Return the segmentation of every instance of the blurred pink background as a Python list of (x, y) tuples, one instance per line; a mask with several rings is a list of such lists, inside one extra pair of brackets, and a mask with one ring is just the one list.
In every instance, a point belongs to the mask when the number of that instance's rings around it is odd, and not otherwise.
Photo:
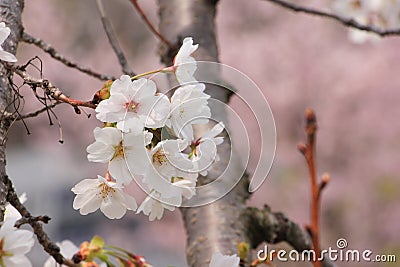
[[(267, 180), (253, 196), (250, 203), (260, 207), (266, 202), (274, 211), (283, 211), (292, 219), (302, 224), (308, 223), (309, 205), (309, 182), (305, 162), (296, 148), (297, 143), (304, 140), (303, 126), (303, 112), (306, 107), (315, 108), (319, 122), (318, 145), (318, 173), (329, 172), (332, 180), (324, 193), (322, 208), (322, 245), (336, 248), (336, 240), (343, 237), (347, 240), (351, 249), (370, 249), (376, 254), (395, 254), (400, 258), (400, 122), (400, 75), (400, 38), (386, 38), (379, 42), (356, 45), (347, 41), (347, 29), (336, 23), (287, 11), (276, 7), (265, 1), (220, 0), (216, 22), (221, 61), (245, 73), (261, 88), (273, 111), (277, 129), (277, 147), (275, 160)], [(83, 115), (76, 115), (70, 106), (62, 105), (55, 109), (63, 127), (65, 143), (60, 146), (57, 125), (49, 126), (46, 114), (26, 121), (32, 134), (28, 137), (21, 122), (13, 125), (8, 146), (8, 171), (19, 193), (27, 192), (28, 204), (35, 214), (46, 214), (54, 218), (47, 228), (54, 240), (72, 239), (77, 245), (95, 234), (103, 236), (109, 244), (119, 245), (144, 256), (156, 266), (186, 266), (184, 250), (186, 237), (179, 211), (168, 212), (161, 221), (149, 223), (146, 216), (131, 213), (117, 221), (110, 221), (99, 213), (83, 216), (72, 209), (73, 195), (69, 188), (82, 179), (93, 177), (104, 172), (105, 165), (87, 162), (85, 147), (93, 141), (92, 131), (99, 123), (93, 115), (90, 120)], [(23, 17), (24, 26), (27, 32), (53, 45), (66, 57), (104, 73), (116, 76), (121, 75), (120, 67), (103, 31), (94, 0), (37, 0), (27, 1)], [(149, 31), (127, 0), (105, 1), (106, 10), (134, 72), (138, 73), (162, 67), (157, 52), (159, 42)], [(73, 98), (87, 100), (102, 86), (102, 82), (69, 68), (54, 60), (32, 45), (20, 44), (17, 55), (20, 65), (37, 54), (43, 61), (43, 75)], [(24, 112), (30, 112), (40, 107), (27, 86), (20, 90), (25, 97)], [(156, 1), (139, 1), (153, 23), (158, 24)], [(45, 261), (45, 256), (38, 247), (31, 255), (38, 267)], [(307, 4), (328, 8), (329, 1), (307, 1)], [(130, 189), (140, 201), (145, 196), (133, 184)], [(364, 266), (363, 263), (342, 263), (338, 266)], [(238, 108), (241, 104), (233, 97), (231, 105)], [(250, 162), (249, 171), (254, 170), (255, 162)], [(276, 266), (289, 266), (279, 262)], [(375, 266), (397, 266), (388, 264)]]

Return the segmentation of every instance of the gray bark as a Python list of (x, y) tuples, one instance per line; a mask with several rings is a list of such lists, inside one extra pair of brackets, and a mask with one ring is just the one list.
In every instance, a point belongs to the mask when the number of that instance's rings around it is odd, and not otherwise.
[[(18, 44), (22, 34), (22, 29), (21, 15), (24, 5), (24, 0), (0, 0), (0, 21), (5, 23), (11, 30), (11, 34), (3, 44), (2, 48), (7, 51), (15, 54)], [(0, 110), (2, 114), (11, 110), (13, 96), (13, 92), (10, 86), (9, 79), (12, 74), (6, 67), (6, 63), (0, 60)], [(7, 134), (10, 124), (9, 117), (2, 115), (0, 119), (0, 176), (3, 177), (6, 175), (5, 164), (6, 166), (6, 148)], [(2, 179), (0, 179), (0, 221), (4, 220), (3, 219), (7, 193), (7, 188)]]
[[(218, 251), (224, 254), (237, 254), (237, 243), (242, 242), (250, 242), (246, 235), (245, 226), (239, 216), (246, 207), (245, 202), (249, 196), (248, 189), (248, 181), (245, 177), (229, 194), (215, 202), (201, 207), (181, 209), (187, 234), (187, 257), (188, 265), (192, 267), (208, 267), (211, 255)], [(199, 48), (195, 54), (196, 60), (219, 62), (214, 21), (216, 13), (216, 1), (204, 0), (159, 0), (160, 30), (161, 34), (178, 47), (184, 37), (190, 36), (194, 38), (194, 43), (199, 43)], [(214, 167), (215, 171), (209, 172), (208, 177), (200, 177), (198, 183), (203, 184), (215, 178), (227, 166), (231, 151), (231, 145), (226, 137), (225, 142), (217, 148), (221, 159)], [(230, 93), (216, 86), (207, 85), (207, 92), (213, 98), (228, 103)], [(166, 65), (171, 65), (175, 51), (171, 51), (166, 48), (161, 56)], [(226, 110), (211, 107), (213, 113), (218, 113), (218, 117), (226, 118)], [(237, 174), (238, 169), (232, 168), (232, 176)]]

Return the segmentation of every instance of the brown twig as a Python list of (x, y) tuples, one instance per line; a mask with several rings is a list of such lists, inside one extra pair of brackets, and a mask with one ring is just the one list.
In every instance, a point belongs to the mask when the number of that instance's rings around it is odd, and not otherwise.
[(369, 25), (364, 25), (359, 23), (353, 19), (344, 17), (338, 15), (315, 9), (298, 5), (288, 2), (281, 0), (264, 0), (280, 6), (287, 9), (297, 12), (304, 13), (317, 16), (322, 17), (333, 20), (342, 24), (345, 26), (357, 29), (374, 33), (382, 37), (400, 35), (400, 29), (390, 29), (386, 30)]
[(23, 79), (24, 83), (30, 86), (35, 89), (37, 88), (41, 88), (44, 90), (45, 94), (54, 99), (61, 102), (67, 103), (74, 107), (76, 113), (80, 114), (78, 107), (86, 107), (94, 109), (96, 108), (96, 105), (90, 101), (86, 101), (76, 100), (69, 97), (62, 93), (60, 89), (52, 85), (48, 80), (44, 79), (38, 79), (31, 77), (22, 67), (18, 67), (13, 68), (13, 72), (19, 76)]
[(65, 65), (72, 68), (76, 69), (84, 73), (103, 81), (110, 80), (115, 80), (115, 77), (98, 73), (86, 67), (82, 66), (81, 66), (77, 63), (71, 61), (58, 52), (57, 52), (55, 48), (45, 42), (45, 41), (38, 38), (34, 37), (29, 34), (25, 32), (23, 32), (21, 40), (29, 44), (34, 44), (45, 52), (47, 53), (53, 58), (59, 61)]
[(54, 243), (50, 239), (44, 230), (40, 221), (44, 220), (37, 220), (31, 219), (37, 217), (33, 217), (23, 204), (20, 202), (18, 197), (14, 189), (11, 181), (7, 175), (3, 175), (5, 176), (1, 177), (7, 189), (7, 200), (12, 206), (16, 208), (21, 215), (32, 228), (39, 242), (47, 253), (54, 258), (57, 263), (65, 265), (71, 267), (76, 267), (80, 266), (76, 264), (71, 260), (67, 259), (60, 253), (60, 248)]
[[(306, 125), (305, 129), (307, 137), (307, 144), (299, 144), (298, 148), (304, 156), (306, 160), (309, 172), (311, 188), (310, 218), (311, 222), (307, 229), (310, 234), (312, 241), (314, 250), (316, 254), (317, 259), (321, 258), (320, 257), (320, 228), (319, 230), (320, 220), (321, 194), (323, 190), (327, 184), (329, 180), (329, 176), (324, 175), (322, 180), (319, 184), (317, 178), (315, 160), (316, 133), (317, 129), (317, 125), (315, 113), (312, 109), (307, 109), (305, 113)], [(317, 260), (313, 263), (315, 267), (320, 267), (322, 263)]]
[(148, 18), (146, 14), (145, 14), (143, 10), (138, 3), (138, 0), (129, 0), (133, 5), (136, 10), (142, 18), (146, 25), (148, 26), (152, 33), (158, 37), (160, 41), (161, 41), (167, 45), (170, 49), (174, 49), (175, 47), (172, 43), (167, 40), (165, 36), (164, 36), (159, 32)]
[(48, 223), (51, 219), (50, 217), (46, 215), (41, 215), (43, 216), (35, 216), (27, 217), (23, 217), (15, 222), (15, 225), (13, 225), (17, 228), (20, 228), (22, 225), (27, 224), (31, 224), (34, 222), (42, 222), (46, 224), (48, 224)]
[(57, 101), (40, 109), (29, 113), (19, 115), (16, 119), (17, 120), (23, 120), (29, 118), (35, 117), (42, 113), (47, 111), (64, 102)]
[(118, 59), (119, 63), (122, 68), (123, 73), (131, 76), (135, 76), (135, 74), (131, 69), (129, 65), (125, 55), (122, 50), (119, 44), (115, 34), (112, 27), (111, 23), (106, 15), (102, 1), (103, 0), (97, 0), (96, 2), (101, 17), (101, 21), (105, 32), (109, 41), (110, 44)]

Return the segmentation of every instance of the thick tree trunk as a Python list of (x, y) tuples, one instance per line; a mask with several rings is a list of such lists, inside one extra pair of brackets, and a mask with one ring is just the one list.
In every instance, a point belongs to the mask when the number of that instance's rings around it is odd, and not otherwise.
[[(9, 82), (11, 75), (10, 71), (5, 66), (6, 62), (0, 61), (0, 110), (1, 114), (0, 121), (0, 174), (2, 178), (6, 173), (5, 169), (6, 161), (6, 152), (5, 154), (6, 146), (7, 134), (10, 124), (10, 118), (6, 116), (7, 112), (11, 111), (13, 95), (13, 92)], [(22, 29), (21, 15), (24, 5), (24, 0), (0, 0), (0, 21), (5, 23), (7, 27), (11, 28), (11, 33), (7, 40), (3, 43), (2, 48), (7, 51), (15, 54), (19, 41), (21, 37)], [(4, 214), (4, 210), (6, 202), (7, 189), (1, 178), (0, 180), (0, 221), (3, 221)]]
[[(249, 242), (246, 233), (244, 224), (240, 219), (240, 214), (245, 208), (245, 201), (249, 196), (247, 179), (242, 179), (239, 183), (229, 194), (213, 203), (201, 207), (181, 209), (187, 234), (187, 255), (188, 265), (192, 267), (208, 267), (211, 255), (218, 251), (224, 254), (237, 254), (237, 243), (242, 242)], [(195, 43), (199, 43), (199, 48), (195, 55), (197, 60), (218, 62), (218, 50), (217, 46), (214, 20), (215, 18), (217, 1), (205, 0), (159, 0), (160, 31), (170, 42), (179, 46), (183, 38), (189, 36), (193, 37)], [(221, 160), (214, 167), (215, 171), (209, 172), (208, 177), (199, 178), (199, 183), (203, 184), (217, 176), (227, 165), (230, 158), (231, 144), (226, 137), (224, 142), (218, 149)], [(207, 92), (211, 97), (224, 103), (228, 102), (230, 93), (217, 86), (207, 85)], [(166, 50), (162, 56), (165, 65), (171, 65), (175, 51)], [(212, 112), (220, 118), (226, 118), (226, 111), (218, 107), (211, 106)], [(234, 167), (230, 169), (232, 176), (240, 175), (241, 168)], [(235, 162), (236, 166), (241, 164)]]

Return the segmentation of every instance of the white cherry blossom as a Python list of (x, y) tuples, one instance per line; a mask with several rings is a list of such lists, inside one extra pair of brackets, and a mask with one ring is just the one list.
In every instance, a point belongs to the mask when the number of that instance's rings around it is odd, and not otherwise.
[(139, 175), (143, 174), (148, 164), (147, 155), (147, 149), (144, 147), (151, 142), (152, 134), (146, 131), (138, 134), (130, 133), (123, 134), (119, 129), (112, 127), (97, 128), (94, 129), (95, 142), (87, 147), (88, 156), (88, 160), (93, 162), (108, 163), (109, 161), (109, 171), (119, 184), (129, 184), (132, 179), (132, 175), (139, 174)]
[(0, 260), (1, 266), (12, 267), (31, 267), (32, 265), (28, 258), (24, 255), (29, 252), (34, 244), (33, 233), (27, 230), (18, 229), (14, 227), (15, 220), (11, 219), (3, 222), (3, 224), (0, 229)]
[(193, 45), (193, 41), (192, 37), (186, 37), (183, 41), (183, 43), (177, 54), (174, 59), (175, 76), (180, 84), (195, 82), (194, 74), (197, 68), (197, 64), (195, 59), (190, 55), (197, 50), (199, 44)]
[[(179, 196), (175, 196), (170, 198), (162, 198), (161, 194), (156, 191), (154, 191), (150, 194), (149, 194), (139, 207), (137, 211), (137, 213), (144, 212), (142, 213), (148, 216), (150, 221), (154, 221), (156, 219), (160, 220), (162, 217), (164, 213), (164, 209), (171, 210), (169, 211), (174, 211), (176, 206), (177, 207), (181, 205), (181, 199)], [(170, 203), (171, 204), (166, 204), (166, 203)]]
[(201, 175), (206, 176), (208, 172), (212, 167), (212, 164), (219, 161), (219, 156), (217, 153), (217, 145), (223, 144), (223, 137), (216, 137), (224, 130), (224, 126), (223, 122), (219, 122), (221, 123), (216, 124), (213, 128), (206, 132), (204, 135), (194, 142), (193, 141), (191, 146), (192, 150), (191, 157), (195, 167), (194, 170), (200, 173)]
[(101, 212), (107, 217), (111, 219), (118, 219), (124, 216), (127, 210), (136, 210), (137, 206), (135, 199), (129, 195), (124, 193), (121, 186), (114, 182), (108, 181), (100, 175), (97, 179), (86, 179), (80, 182), (71, 189), (76, 195), (73, 204), (73, 208), (77, 210), (79, 209), (82, 215), (86, 215), (95, 211), (100, 208)]
[(159, 128), (163, 126), (169, 111), (169, 102), (167, 97), (162, 94), (156, 94), (156, 86), (153, 81), (143, 78), (132, 81), (128, 75), (123, 75), (111, 85), (109, 99), (104, 100), (99, 103), (96, 109), (97, 117), (100, 121), (114, 123), (112, 122), (117, 122), (117, 128), (125, 132), (140, 133), (144, 127), (153, 128)]
[(187, 140), (177, 140), (165, 140), (160, 142), (150, 151), (149, 155), (151, 164), (146, 170), (143, 181), (146, 183), (150, 190), (154, 190), (160, 193), (163, 198), (181, 197), (191, 198), (195, 193), (194, 188), (198, 174), (190, 171), (193, 169), (193, 163), (188, 159), (188, 155), (181, 152), (188, 146)]
[(189, 141), (193, 141), (193, 131), (192, 124), (204, 124), (208, 123), (208, 118), (212, 115), (208, 103), (210, 96), (204, 93), (205, 85), (201, 83), (197, 83), (195, 84), (190, 84), (182, 86), (175, 91), (171, 99), (171, 110), (169, 118), (166, 122), (167, 125), (177, 137), (185, 139)]
[(235, 254), (231, 256), (224, 255), (219, 252), (217, 252), (212, 256), (211, 261), (209, 267), (238, 267), (240, 262), (240, 258)]
[(17, 60), (17, 58), (12, 54), (4, 50), (1, 46), (8, 37), (9, 36), (11, 32), (10, 28), (6, 27), (5, 23), (4, 22), (0, 22), (0, 60), (6, 61), (9, 62), (16, 62)]

